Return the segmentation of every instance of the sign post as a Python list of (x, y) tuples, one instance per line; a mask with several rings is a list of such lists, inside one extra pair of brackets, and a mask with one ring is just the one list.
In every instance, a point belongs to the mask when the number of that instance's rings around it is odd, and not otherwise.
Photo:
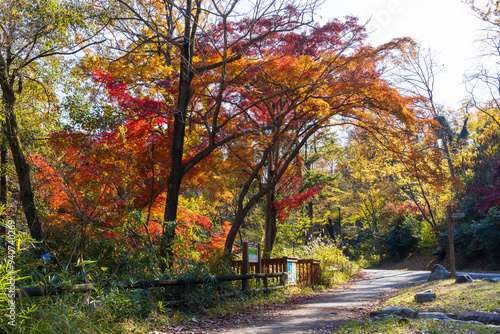
[(255, 263), (255, 273), (261, 273), (261, 259), (260, 244), (258, 243), (248, 243), (248, 255), (249, 263)]
[(297, 258), (284, 257), (285, 262), (286, 264), (286, 268), (288, 276), (288, 284), (291, 285), (296, 285), (297, 283)]
[[(242, 242), (242, 259), (241, 274), (244, 275), (248, 274), (250, 269), (250, 263), (255, 263), (255, 272), (260, 274), (261, 270), (261, 259), (260, 244), (251, 243), (244, 241), (246, 242)], [(247, 293), (248, 290), (248, 280), (243, 278), (242, 283), (242, 290)]]
[(466, 214), (460, 212), (456, 213), (452, 213), (452, 209), (450, 205), (447, 206), (448, 228), (449, 244), (450, 266), (451, 278), (454, 279), (456, 278), (455, 258), (454, 245), (454, 241), (453, 220), (455, 218), (464, 218)]
[[(249, 271), (249, 259), (248, 246), (248, 242), (242, 242), (242, 259), (241, 274), (243, 275), (247, 275)], [(247, 294), (248, 288), (248, 280), (243, 278), (242, 283), (242, 291)]]

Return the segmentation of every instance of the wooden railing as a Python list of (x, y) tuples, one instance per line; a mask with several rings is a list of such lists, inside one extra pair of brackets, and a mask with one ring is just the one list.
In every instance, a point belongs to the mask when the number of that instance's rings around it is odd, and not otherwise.
[[(319, 268), (320, 262), (319, 260), (311, 259), (298, 260), (297, 258), (283, 257), (284, 258), (268, 259), (261, 259), (261, 273), (267, 273), (288, 272), (288, 262), (296, 262), (297, 276), (297, 283), (300, 284), (314, 285), (318, 283), (319, 279)], [(236, 274), (241, 274), (242, 261), (232, 261), (232, 267)], [(257, 272), (257, 263), (249, 263), (249, 272)]]
[(304, 283), (310, 285), (316, 285), (319, 280), (319, 269), (320, 261), (313, 259), (306, 259), (302, 260), (297, 260), (297, 282)]
[[(283, 287), (286, 283), (287, 277), (287, 272), (252, 274), (229, 276), (220, 276), (203, 279), (184, 279), (162, 280), (138, 281), (139, 282), (108, 283), (101, 285), (97, 285), (92, 283), (58, 286), (48, 286), (20, 288), (18, 293), (24, 296), (44, 296), (58, 294), (63, 294), (73, 292), (90, 292), (99, 288), (141, 289), (146, 289), (156, 287), (163, 287), (184, 286), (185, 297), (189, 295), (191, 289), (191, 285), (204, 284), (218, 284), (219, 296), (231, 296), (240, 293), (246, 293), (250, 292), (248, 285), (242, 284), (242, 292), (224, 294), (222, 282), (235, 281), (246, 281), (252, 279), (262, 279), (263, 288), (250, 290), (256, 292), (268, 292), (274, 289)], [(279, 278), (279, 286), (269, 287), (269, 278)], [(165, 304), (172, 305), (180, 304), (181, 301), (172, 301)]]

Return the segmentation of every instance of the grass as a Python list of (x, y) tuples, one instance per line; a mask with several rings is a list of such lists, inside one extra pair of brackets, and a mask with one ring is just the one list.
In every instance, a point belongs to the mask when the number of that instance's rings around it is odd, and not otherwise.
[[(110, 286), (98, 289), (90, 294), (78, 293), (69, 293), (44, 297), (28, 297), (18, 296), (10, 301), (5, 293), (0, 294), (0, 333), (26, 334), (67, 333), (148, 333), (155, 329), (174, 327), (180, 325), (190, 327), (189, 323), (192, 319), (228, 317), (239, 312), (243, 313), (254, 307), (267, 306), (271, 308), (295, 295), (311, 292), (307, 287), (288, 288), (266, 294), (239, 295), (233, 298), (218, 298), (218, 285), (211, 280), (208, 284), (191, 286), (191, 292), (187, 297), (182, 287), (177, 287), (125, 290)], [(78, 283), (90, 281), (98, 284), (102, 282), (160, 278), (164, 279), (194, 277), (209, 277), (232, 274), (226, 254), (214, 254), (213, 258), (187, 267), (182, 267), (183, 272), (174, 271), (160, 274), (152, 264), (155, 258), (149, 253), (136, 253), (137, 257), (126, 257), (122, 274), (110, 274), (105, 263), (89, 260), (78, 264), (75, 270), (62, 269), (54, 262), (46, 262), (29, 252), (32, 248), (30, 239), (23, 239), (17, 243), (23, 247), (17, 250), (15, 261), (17, 272), (9, 272), (6, 266), (0, 266), (0, 291), (6, 291), (11, 277), (15, 276), (18, 286), (39, 286), (46, 285), (63, 286), (74, 282)], [(355, 273), (355, 269), (351, 264), (333, 244), (318, 241), (308, 246), (306, 255), (312, 257), (321, 256), (322, 263), (336, 268), (340, 267), (342, 271), (322, 271), (321, 283), (327, 286), (342, 283)], [(241, 290), (241, 282), (223, 282), (224, 292), (231, 293)], [(15, 301), (15, 326), (10, 325), (8, 316), (10, 304)], [(167, 307), (165, 302), (170, 300), (183, 300), (182, 306), (174, 308)], [(260, 288), (261, 284), (252, 279), (249, 283), (251, 288)], [(279, 280), (272, 280), (269, 286), (275, 286)]]
[[(386, 301), (384, 307), (389, 306), (395, 306), (408, 307), (414, 309), (419, 312), (428, 311), (432, 311), (448, 313), (455, 313), (469, 311), (488, 311), (500, 309), (500, 284), (481, 280), (477, 280), (472, 283), (455, 284), (453, 280), (444, 280), (440, 281), (428, 282), (414, 286), (408, 287), (402, 290), (395, 296)], [(418, 304), (414, 298), (415, 293), (424, 291), (430, 289), (438, 296), (435, 300), (426, 303)]]
[[(454, 280), (444, 280), (424, 283), (407, 287), (401, 290), (395, 295), (387, 300), (380, 308), (395, 306), (411, 308), (419, 312), (460, 313), (470, 311), (490, 311), (500, 309), (500, 284), (479, 280), (472, 283), (455, 284)], [(485, 325), (456, 323), (439, 321), (427, 319), (386, 319), (382, 321), (367, 321), (363, 323), (352, 322), (337, 333), (415, 333), (426, 334), (449, 333), (500, 333), (499, 329)], [(414, 296), (416, 292), (420, 292), (431, 289), (438, 297), (432, 301), (420, 304), (416, 303)]]
[(369, 321), (362, 323), (351, 323), (336, 333), (356, 334), (361, 333), (391, 333), (420, 334), (463, 334), (474, 334), (472, 333), (493, 334), (498, 333), (498, 329), (492, 328), (486, 325), (464, 324), (423, 319), (419, 320), (403, 321), (393, 318), (375, 322)]
[(129, 290), (103, 294), (93, 294), (93, 300), (89, 305), (83, 301), (84, 294), (69, 294), (44, 297), (24, 297), (16, 299), (16, 307), (24, 311), (17, 314), (15, 327), (8, 326), (3, 315), (0, 325), (0, 333), (7, 332), (16, 334), (77, 333), (133, 333), (137, 334), (148, 333), (155, 329), (182, 325), (186, 327), (193, 318), (201, 319), (246, 312), (250, 309), (267, 305), (278, 305), (295, 295), (313, 292), (310, 288), (302, 287), (288, 287), (288, 288), (272, 291), (268, 295), (260, 293), (243, 294), (228, 298), (223, 298), (217, 302), (205, 303), (201, 300), (193, 300), (195, 304), (177, 308), (161, 307), (160, 302), (162, 295), (152, 289), (148, 292), (140, 290)]

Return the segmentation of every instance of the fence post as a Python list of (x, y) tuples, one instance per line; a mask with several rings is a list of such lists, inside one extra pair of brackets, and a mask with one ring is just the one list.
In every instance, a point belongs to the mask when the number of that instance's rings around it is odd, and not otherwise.
[[(248, 246), (248, 242), (242, 242), (242, 259), (241, 274), (243, 275), (247, 275), (249, 271), (249, 261)], [(242, 279), (242, 291), (245, 293), (249, 292), (248, 291), (248, 279)]]
[(268, 274), (266, 273), (263, 279), (264, 290), (266, 294), (269, 294), (268, 281)]
[(220, 299), (222, 297), (223, 293), (223, 287), (222, 282), (219, 282), (218, 285), (218, 293), (219, 291), (218, 299)]
[(282, 286), (286, 285), (287, 277), (288, 276), (286, 272), (282, 272), (284, 273), (280, 276), (280, 285), (284, 285)]
[(257, 245), (258, 259), (258, 264), (257, 262), (255, 272), (258, 274), (262, 273), (261, 254), (261, 246), (259, 242)]

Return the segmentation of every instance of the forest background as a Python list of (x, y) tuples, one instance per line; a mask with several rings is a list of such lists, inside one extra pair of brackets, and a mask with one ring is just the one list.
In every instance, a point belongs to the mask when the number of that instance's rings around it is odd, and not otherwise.
[[(182, 2), (116, 0), (112, 1), (8, 0), (1, 2), (0, 76), (2, 111), (0, 200), (2, 204), (3, 235), (12, 221), (24, 239), (23, 262), (80, 274), (87, 264), (96, 264), (112, 278), (155, 278), (182, 273), (237, 251), (242, 240), (262, 243), (265, 257), (303, 255), (305, 245), (323, 247), (366, 265), (416, 254), (445, 256), (447, 247), (446, 212), (448, 205), (466, 215), (455, 228), (455, 246), (461, 267), (479, 260), (490, 270), (500, 266), (500, 240), (499, 79), (499, 2), (491, 1), (478, 7), (473, 0), (466, 1), (475, 15), (489, 24), (481, 41), (482, 61), (466, 79), (470, 94), (463, 97), (463, 106), (449, 111), (435, 102), (434, 81), (439, 67), (434, 53), (405, 36), (378, 46), (367, 45), (365, 24), (352, 17), (314, 23), (321, 4), (316, 1), (262, 1), (254, 2), (186, 0)], [(31, 273), (27, 284), (36, 285), (42, 274)]]

